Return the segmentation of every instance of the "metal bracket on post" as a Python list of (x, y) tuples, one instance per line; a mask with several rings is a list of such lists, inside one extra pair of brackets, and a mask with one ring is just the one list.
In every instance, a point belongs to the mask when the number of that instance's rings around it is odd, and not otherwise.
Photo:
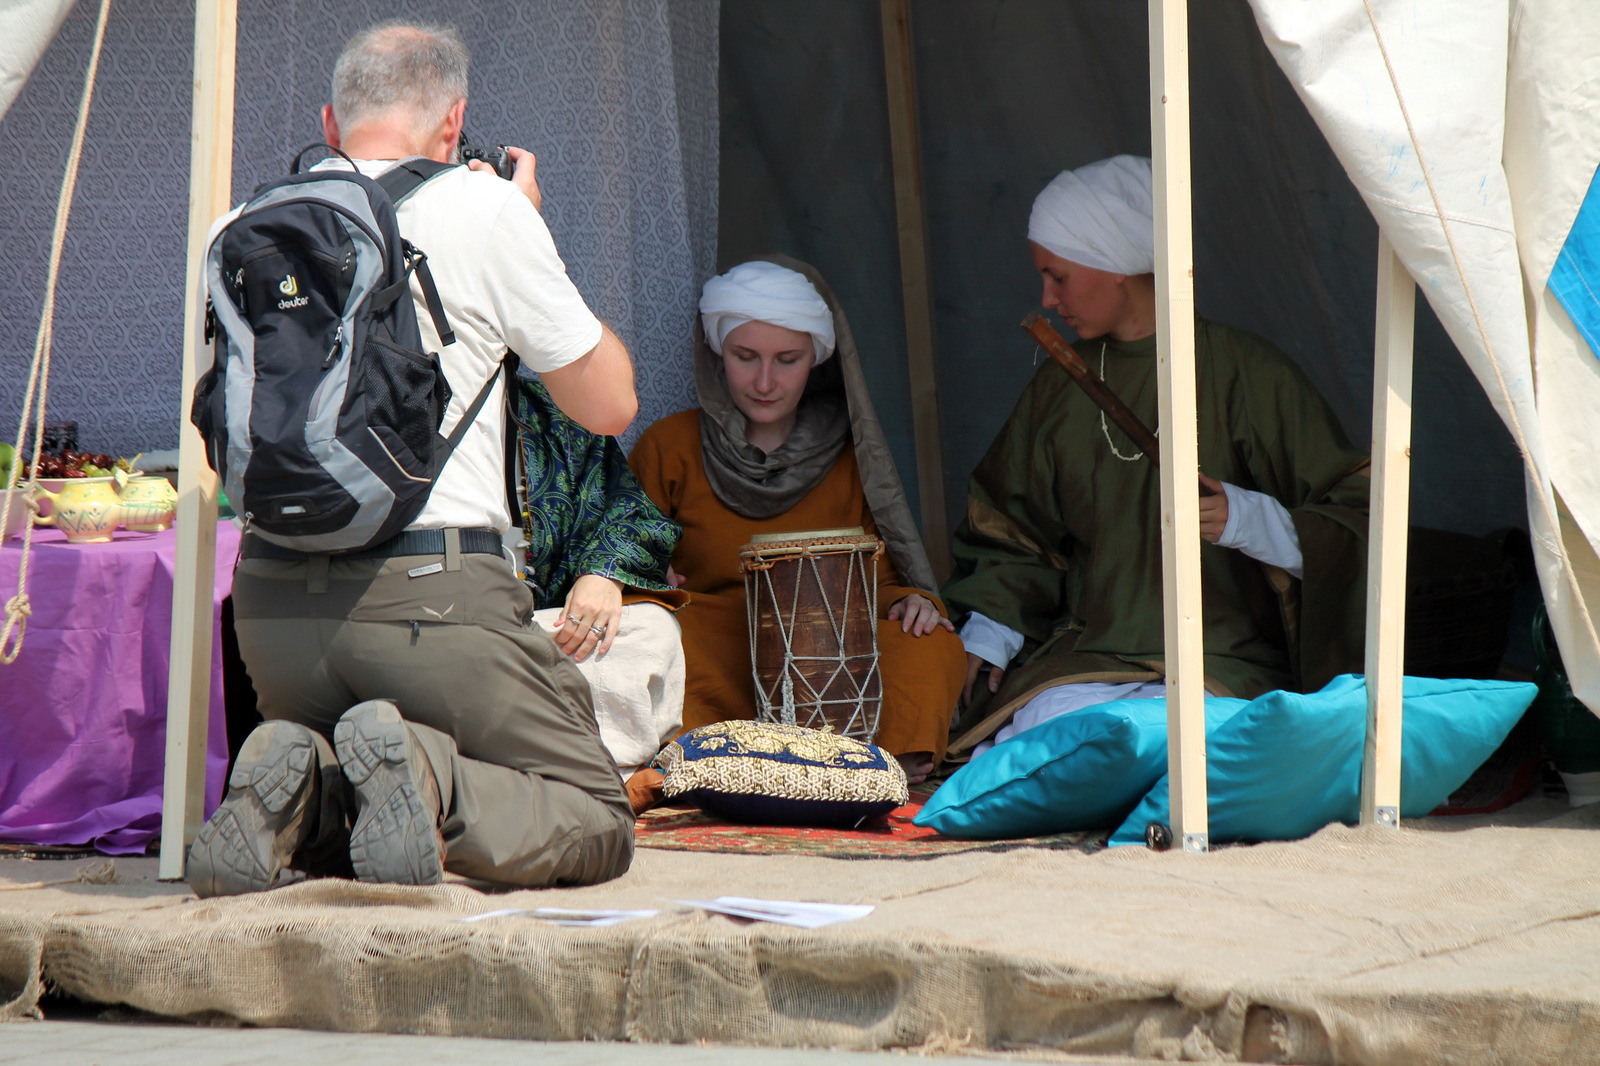
[(1399, 815), (1398, 808), (1394, 806), (1378, 806), (1375, 812), (1375, 820), (1376, 824), (1392, 829), (1399, 828)]
[(1209, 833), (1191, 833), (1184, 836), (1184, 851), (1188, 853), (1203, 854), (1209, 852)]

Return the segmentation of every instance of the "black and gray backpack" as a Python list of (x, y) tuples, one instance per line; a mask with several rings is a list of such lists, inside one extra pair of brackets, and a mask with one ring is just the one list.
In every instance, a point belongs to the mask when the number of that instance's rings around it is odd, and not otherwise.
[(418, 159), (403, 162), (376, 181), (348, 169), (299, 169), (308, 147), (294, 158), (289, 178), (263, 185), (215, 235), (206, 250), (207, 339), (215, 338), (214, 365), (197, 383), (191, 415), (229, 500), (251, 533), (285, 548), (316, 553), (360, 550), (387, 540), (410, 524), (425, 504), (435, 478), (488, 397), (497, 374), (490, 377), (448, 440), (438, 433), (451, 393), (435, 353), (424, 353), (408, 281), (415, 270), (440, 339), (447, 346), (454, 341), (423, 253), (400, 237), (395, 205), (449, 165)]

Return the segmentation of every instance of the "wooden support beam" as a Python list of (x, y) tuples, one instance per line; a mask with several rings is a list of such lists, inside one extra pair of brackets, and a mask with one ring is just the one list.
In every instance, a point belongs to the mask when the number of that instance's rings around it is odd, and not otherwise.
[(1204, 668), (1198, 503), (1195, 477), (1199, 467), (1197, 437), (1189, 100), (1188, 0), (1149, 0), (1152, 147), (1153, 151), (1164, 599), (1169, 729), (1169, 771), (1172, 833), (1186, 852), (1208, 851)]
[(940, 424), (934, 339), (934, 325), (922, 174), (914, 47), (910, 21), (909, 0), (880, 0), (896, 208), (902, 295), (923, 541), (936, 577), (942, 582), (949, 574), (950, 558), (947, 511), (940, 437)]
[(186, 848), (202, 824), (213, 653), (213, 612), (218, 483), (205, 458), (202, 441), (187, 417), (194, 384), (209, 356), (202, 349), (201, 324), (204, 308), (200, 282), (204, 240), (212, 221), (230, 208), (231, 195), (237, 12), (237, 0), (196, 0), (187, 267), (185, 275), (185, 330), (178, 411), (180, 431), (176, 550), (159, 877), (168, 880), (183, 878)]
[(1415, 298), (1415, 284), (1381, 231), (1379, 244), (1372, 441), (1373, 478), (1368, 561), (1365, 665), (1368, 707), (1361, 790), (1361, 823), (1399, 827), (1402, 742), (1402, 699), (1410, 472), (1410, 450)]

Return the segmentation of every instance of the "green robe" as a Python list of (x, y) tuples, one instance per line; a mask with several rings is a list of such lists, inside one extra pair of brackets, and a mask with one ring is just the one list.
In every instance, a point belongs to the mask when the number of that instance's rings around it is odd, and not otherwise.
[[(1138, 455), (1138, 450), (1056, 363), (1046, 362), (1027, 386), (1012, 414), (970, 479), (967, 517), (954, 535), (955, 572), (943, 595), (952, 612), (980, 612), (1027, 637), (995, 697), (979, 701), (964, 719), (954, 752), (983, 739), (1044, 688), (1071, 682), (1145, 680), (1165, 675), (1159, 471), (1148, 459), (1128, 462), (1112, 454)], [(1266, 341), (1244, 331), (1196, 319), (1197, 412), (1201, 469), (1213, 478), (1273, 496), (1291, 513), (1304, 558), (1303, 582), (1228, 548), (1201, 543), (1205, 667), (1209, 692), (1250, 698), (1278, 687), (1313, 691), (1339, 672), (1361, 669), (1364, 634), (1365, 547), (1370, 489), (1367, 456), (1350, 445), (1330, 408), (1293, 361)], [(1155, 337), (1129, 343), (1105, 342), (1104, 375), (1108, 385), (1148, 427), (1157, 425), (1158, 383)], [(1078, 345), (1092, 370), (1101, 367), (1101, 341)]]

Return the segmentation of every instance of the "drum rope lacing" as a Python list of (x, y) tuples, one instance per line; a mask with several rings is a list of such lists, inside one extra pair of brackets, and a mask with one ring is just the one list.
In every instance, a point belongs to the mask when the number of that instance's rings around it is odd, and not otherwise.
[[(876, 564), (885, 551), (881, 541), (873, 541), (871, 555), (854, 549), (851, 564), (864, 589), (871, 637), (870, 650), (864, 655), (847, 655), (844, 651), (846, 618), (850, 609), (851, 582), (846, 582), (844, 602), (837, 609), (816, 565), (815, 543), (770, 543), (763, 545), (764, 552), (788, 557), (768, 558), (766, 554), (741, 552), (742, 566), (757, 587), (747, 590), (747, 614), (752, 650), (752, 667), (760, 712), (786, 725), (799, 726), (795, 688), (796, 662), (823, 661), (837, 664), (820, 693), (803, 674), (800, 679), (813, 698), (806, 701), (818, 714), (828, 705), (854, 706), (847, 721), (835, 728), (842, 735), (872, 738), (877, 733), (877, 714), (867, 721), (868, 692), (874, 679), (880, 678), (876, 618)], [(838, 655), (823, 657), (797, 655), (794, 649), (794, 627), (786, 624), (770, 572), (778, 561), (793, 561), (804, 567), (810, 563), (810, 574), (826, 615), (842, 651)], [(779, 691), (780, 705), (774, 708), (756, 662), (760, 592), (764, 591), (772, 605), (772, 615), (782, 647), (783, 660)], [(824, 699), (824, 694), (842, 674), (853, 682), (855, 696), (842, 699)], [(859, 684), (845, 669), (846, 663), (855, 658), (870, 658), (873, 664)], [(798, 616), (800, 581), (796, 581), (789, 606), (789, 619)], [(841, 547), (839, 541), (826, 546)], [(881, 695), (876, 709), (881, 712)], [(866, 567), (873, 563), (871, 575)]]

